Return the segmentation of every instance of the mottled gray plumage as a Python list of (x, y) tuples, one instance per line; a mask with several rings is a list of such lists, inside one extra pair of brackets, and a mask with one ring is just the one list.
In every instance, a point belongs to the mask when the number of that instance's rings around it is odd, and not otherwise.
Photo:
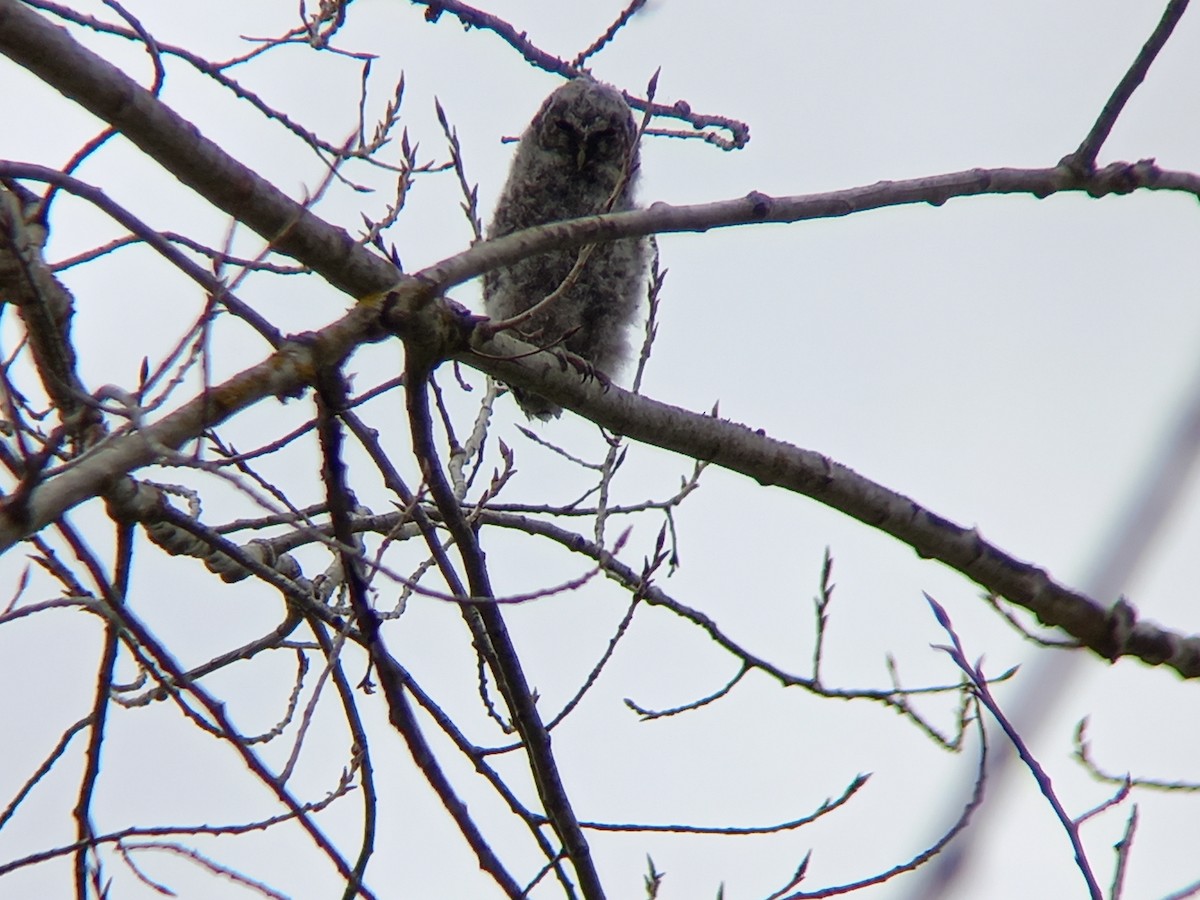
[[(631, 209), (638, 162), (637, 127), (621, 94), (613, 88), (579, 77), (558, 88), (546, 100), (519, 141), (510, 172), (488, 232), (493, 239), (531, 226), (600, 213), (627, 171), (628, 179), (611, 206), (611, 212)], [(611, 373), (628, 357), (628, 327), (635, 314), (644, 282), (645, 240), (624, 239), (595, 245), (575, 284), (566, 292), (520, 328), (524, 338), (541, 346), (556, 345), (584, 359), (601, 373)], [(556, 290), (577, 261), (578, 249), (545, 252), (484, 276), (485, 310), (495, 320), (521, 313)], [(561, 408), (542, 397), (516, 390), (512, 391), (528, 417), (546, 419), (560, 415)]]

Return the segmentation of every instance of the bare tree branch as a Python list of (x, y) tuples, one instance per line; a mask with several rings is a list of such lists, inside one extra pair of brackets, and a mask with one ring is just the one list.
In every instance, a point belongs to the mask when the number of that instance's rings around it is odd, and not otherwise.
[(1065, 158), (1061, 163), (1082, 174), (1093, 169), (1100, 149), (1133, 93), (1146, 77), (1150, 67), (1169, 39), (1188, 5), (1189, 0), (1170, 0), (1158, 24), (1113, 92), (1090, 131), (1076, 151)]

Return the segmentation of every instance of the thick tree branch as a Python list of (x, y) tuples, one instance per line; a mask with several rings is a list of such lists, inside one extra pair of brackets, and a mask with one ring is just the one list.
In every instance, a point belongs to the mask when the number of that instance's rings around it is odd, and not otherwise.
[(268, 397), (291, 395), (313, 381), (318, 366), (336, 365), (360, 343), (380, 339), (377, 307), (362, 303), (337, 322), (301, 342), (291, 342), (260, 363), (205, 392), (152, 425), (110, 436), (62, 471), (52, 475), (18, 503), (0, 503), (0, 552), (29, 534), (35, 533), (76, 505), (101, 494), (119, 476), (155, 462), (222, 421)]
[(0, 176), (0, 299), (15, 306), (25, 327), (36, 368), (46, 394), (54, 404), (64, 422), (79, 436), (98, 421), (98, 415), (89, 408), (81, 406), (81, 395), (85, 393), (77, 369), (77, 359), (71, 337), (71, 323), (75, 310), (73, 296), (45, 265), (43, 250), (48, 234), (45, 221), (41, 217), (40, 198), (15, 181)]
[[(547, 353), (521, 360), (512, 359), (526, 346), (501, 335), (492, 342), (505, 353), (472, 363), (497, 378), (520, 385), (535, 385), (546, 397), (616, 433), (747, 475), (761, 484), (777, 486), (813, 498), (911, 546), (919, 556), (942, 562), (989, 590), (1033, 612), (1042, 623), (1059, 627), (1110, 661), (1128, 654), (1152, 665), (1166, 665), (1188, 678), (1200, 677), (1200, 636), (1185, 637), (1137, 620), (1133, 608), (1122, 602), (1113, 608), (1055, 583), (1044, 570), (1016, 559), (985, 541), (976, 529), (966, 529), (822, 455), (767, 436), (749, 426), (688, 411), (611, 387), (606, 389), (558, 366)], [(534, 378), (527, 370), (537, 366)]]
[(986, 195), (1028, 194), (1040, 199), (1062, 192), (1083, 192), (1094, 198), (1127, 194), (1138, 189), (1182, 191), (1200, 198), (1200, 174), (1160, 169), (1151, 159), (1132, 163), (1115, 163), (1083, 176), (1064, 166), (1031, 169), (1013, 168), (976, 169), (900, 181), (888, 181), (821, 194), (776, 196), (753, 192), (740, 198), (683, 206), (654, 203), (648, 208), (547, 224), (488, 241), (424, 269), (415, 276), (441, 292), (491, 270), (544, 251), (578, 246), (595, 241), (664, 233), (705, 232), (715, 228), (766, 223), (790, 223), (843, 216), (890, 207), (914, 204), (941, 205), (951, 198)]
[(431, 494), (457, 546), (467, 575), (471, 598), (481, 602), (462, 602), (461, 611), (476, 641), (477, 649), (489, 664), (523, 744), (537, 791), (548, 819), (574, 867), (585, 900), (603, 900), (605, 894), (589, 846), (570, 801), (551, 747), (551, 738), (537, 709), (536, 701), (498, 605), (492, 602), (495, 596), (479, 542), (445, 476), (432, 438), (428, 401), (428, 361), (422, 359), (406, 344), (406, 399), (414, 451)]
[[(148, 155), (198, 193), (272, 242), (274, 249), (294, 257), (349, 294), (361, 296), (390, 287), (402, 278), (390, 264), (353, 241), (345, 231), (325, 222), (200, 135), (196, 128), (106, 61), (87, 50), (16, 0), (0, 0), (0, 51), (72, 99), (115, 126)], [(476, 246), (422, 272), (439, 291), (540, 250), (658, 232), (705, 231), (715, 227), (766, 222), (778, 223), (841, 216), (877, 208), (915, 203), (941, 204), (952, 197), (985, 194), (1027, 193), (1042, 198), (1061, 191), (1084, 191), (1094, 197), (1127, 193), (1139, 188), (1186, 191), (1200, 197), (1200, 175), (1160, 170), (1149, 160), (1132, 164), (1116, 163), (1096, 172), (1078, 173), (1066, 165), (1037, 169), (978, 169), (807, 196), (773, 197), (755, 192), (736, 200), (680, 207), (655, 204), (647, 209), (551, 225)]]
[(322, 474), (333, 531), (342, 547), (341, 559), (354, 615), (366, 647), (380, 677), (389, 711), (389, 719), (405, 740), (414, 761), (474, 852), (481, 868), (489, 873), (508, 897), (519, 900), (523, 891), (497, 857), (470, 814), (466, 803), (458, 796), (437, 757), (423, 735), (405, 693), (404, 674), (387, 647), (380, 631), (381, 618), (371, 606), (366, 578), (356, 552), (350, 551), (357, 546), (351, 523), (354, 501), (347, 482), (342, 424), (337, 416), (345, 409), (347, 394), (345, 381), (340, 371), (325, 369), (320, 371), (315, 385), (318, 410), (318, 429), (322, 454)]
[(355, 294), (384, 289), (397, 281), (397, 274), (390, 264), (360, 247), (344, 230), (324, 222), (250, 169), (238, 163), (183, 118), (110, 63), (80, 45), (62, 28), (56, 27), (17, 0), (0, 0), (0, 52), (120, 131), (136, 146), (207, 200), (256, 231), (280, 252), (295, 258), (320, 261), (312, 267), (338, 288)]

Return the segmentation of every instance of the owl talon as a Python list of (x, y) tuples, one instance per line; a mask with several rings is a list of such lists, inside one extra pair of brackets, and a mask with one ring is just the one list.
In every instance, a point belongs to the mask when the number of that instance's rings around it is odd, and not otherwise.
[(568, 350), (560, 349), (553, 351), (558, 358), (563, 371), (567, 370), (568, 365), (575, 369), (585, 381), (597, 380), (606, 392), (611, 386), (612, 382), (608, 375), (599, 369), (590, 361), (583, 357)]

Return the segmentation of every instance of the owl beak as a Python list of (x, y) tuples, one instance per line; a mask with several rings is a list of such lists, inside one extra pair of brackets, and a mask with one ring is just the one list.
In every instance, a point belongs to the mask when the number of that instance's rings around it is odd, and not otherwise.
[(581, 146), (577, 153), (577, 166), (580, 171), (582, 171), (586, 163), (587, 152), (585, 146)]

